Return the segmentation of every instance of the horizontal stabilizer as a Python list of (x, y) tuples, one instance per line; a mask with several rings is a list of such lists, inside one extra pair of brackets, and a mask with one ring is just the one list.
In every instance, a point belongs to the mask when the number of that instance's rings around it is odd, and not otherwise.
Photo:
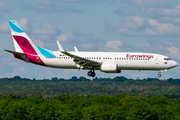
[(3, 50), (13, 54), (20, 55), (28, 55), (23, 53), (13, 51), (7, 50)]

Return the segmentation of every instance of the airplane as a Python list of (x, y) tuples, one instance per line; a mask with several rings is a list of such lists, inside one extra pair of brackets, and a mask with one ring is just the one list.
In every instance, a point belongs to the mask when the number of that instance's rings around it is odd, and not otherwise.
[(141, 71), (142, 70), (159, 71), (158, 77), (162, 76), (161, 72), (164, 72), (168, 70), (177, 66), (178, 66), (178, 63), (172, 60), (168, 57), (163, 55), (150, 53), (128, 52), (83, 52), (79, 51), (75, 46), (74, 49), (76, 51), (65, 51), (61, 45), (57, 40), (57, 44), (59, 49), (58, 51), (52, 51), (35, 45), (32, 41), (18, 24), (15, 20), (9, 20), (9, 24), (15, 49), (15, 51), (8, 50), (4, 50), (6, 51), (13, 54), (15, 58), (22, 60), (26, 62), (44, 66), (48, 67), (64, 69), (77, 69), (90, 70), (87, 74), (92, 77), (96, 76), (95, 71), (96, 70), (100, 70), (101, 72), (110, 73), (121, 73), (122, 70), (137, 70)]

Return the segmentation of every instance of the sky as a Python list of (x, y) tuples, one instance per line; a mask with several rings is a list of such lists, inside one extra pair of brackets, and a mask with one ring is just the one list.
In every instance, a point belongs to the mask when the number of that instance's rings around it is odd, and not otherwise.
[[(1, 0), (0, 3), (0, 46), (0, 78), (5, 77), (12, 77), (17, 75), (26, 78), (36, 78), (40, 79), (56, 77), (61, 78), (70, 78), (74, 76), (80, 77), (81, 76), (89, 78), (87, 74), (87, 70), (80, 70), (61, 69), (49, 68), (24, 62), (14, 58), (11, 54), (4, 51), (5, 49), (14, 50), (14, 47), (8, 24), (8, 20), (16, 20), (23, 29), (36, 45), (55, 51), (59, 50), (56, 43), (57, 39), (62, 45), (65, 50), (70, 51), (74, 50), (75, 45), (79, 51), (100, 51), (131, 52), (141, 52), (162, 54), (167, 56), (179, 63), (180, 63), (180, 0), (33, 0), (29, 1), (21, 0), (13, 0), (9, 1), (5, 0)], [(119, 74), (106, 74), (96, 70), (96, 77), (101, 78), (99, 77), (113, 78), (117, 76), (124, 76), (128, 78), (156, 78), (158, 75), (158, 71), (123, 71)], [(180, 66), (162, 73), (162, 79), (173, 78), (180, 78)]]

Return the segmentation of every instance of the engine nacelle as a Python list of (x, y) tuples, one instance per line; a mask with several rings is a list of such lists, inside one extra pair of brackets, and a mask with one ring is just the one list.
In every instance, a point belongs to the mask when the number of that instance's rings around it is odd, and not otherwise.
[(121, 71), (120, 69), (119, 71), (117, 64), (113, 63), (102, 63), (100, 67), (100, 69), (102, 72), (109, 73), (120, 73)]

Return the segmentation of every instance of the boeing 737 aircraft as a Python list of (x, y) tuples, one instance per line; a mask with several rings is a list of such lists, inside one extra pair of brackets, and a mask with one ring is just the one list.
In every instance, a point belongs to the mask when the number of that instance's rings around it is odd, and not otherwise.
[(27, 35), (17, 23), (15, 20), (9, 20), (9, 23), (11, 31), (13, 41), (15, 49), (15, 51), (8, 50), (4, 50), (13, 54), (15, 58), (31, 63), (48, 67), (58, 68), (65, 69), (77, 69), (90, 70), (87, 75), (94, 77), (95, 75), (95, 70), (100, 70), (101, 72), (110, 73), (121, 73), (121, 70), (146, 70), (159, 71), (158, 77), (162, 77), (161, 72), (167, 71), (167, 70), (175, 67), (179, 65), (176, 62), (172, 60), (168, 57), (163, 55), (157, 54), (147, 53), (125, 52), (81, 52), (75, 47), (74, 46), (75, 51), (65, 51), (59, 42), (57, 40), (57, 46), (58, 44), (59, 51), (52, 51), (35, 45)]

